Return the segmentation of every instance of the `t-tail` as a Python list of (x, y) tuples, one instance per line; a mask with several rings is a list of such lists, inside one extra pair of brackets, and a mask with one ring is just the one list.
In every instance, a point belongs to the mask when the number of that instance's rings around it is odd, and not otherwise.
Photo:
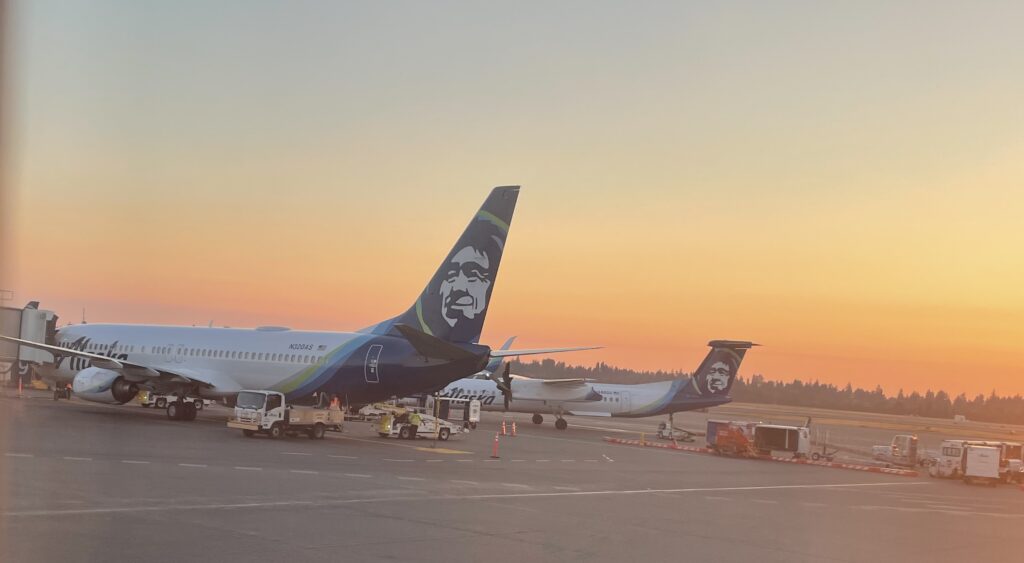
[(711, 349), (691, 378), (693, 388), (700, 396), (708, 398), (728, 397), (742, 361), (747, 351), (758, 344), (745, 341), (713, 340), (708, 343)]
[(366, 330), (378, 334), (399, 334), (394, 325), (405, 325), (444, 341), (459, 343), (478, 343), (497, 277), (519, 191), (518, 185), (494, 188), (413, 304), (407, 311), (397, 317)]

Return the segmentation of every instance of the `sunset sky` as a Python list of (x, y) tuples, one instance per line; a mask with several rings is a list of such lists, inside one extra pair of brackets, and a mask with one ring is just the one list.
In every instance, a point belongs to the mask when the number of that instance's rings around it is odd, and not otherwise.
[(1024, 394), (1024, 3), (1001, 2), (749, 2), (452, 2), (322, 2), (15, 2), (12, 7), (4, 241), (4, 288), (15, 291), (15, 306), (36, 299), (69, 322), (121, 322), (247, 326), (270, 324), (310, 329), (353, 330), (397, 314), (409, 306), (493, 185), (523, 186), (483, 338), (493, 346), (516, 334), (518, 347), (600, 344), (603, 350), (560, 357), (574, 363), (606, 362), (641, 369), (692, 370), (713, 338), (754, 340), (765, 345), (750, 353), (740, 373), (897, 389)]

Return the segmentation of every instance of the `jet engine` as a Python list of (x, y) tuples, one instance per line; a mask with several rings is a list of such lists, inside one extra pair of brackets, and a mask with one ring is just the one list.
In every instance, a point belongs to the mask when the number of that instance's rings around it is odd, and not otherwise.
[(72, 384), (74, 393), (78, 397), (89, 401), (108, 404), (124, 404), (130, 401), (138, 394), (139, 390), (136, 384), (126, 381), (122, 375), (115, 371), (94, 367), (90, 367), (81, 371), (75, 376)]

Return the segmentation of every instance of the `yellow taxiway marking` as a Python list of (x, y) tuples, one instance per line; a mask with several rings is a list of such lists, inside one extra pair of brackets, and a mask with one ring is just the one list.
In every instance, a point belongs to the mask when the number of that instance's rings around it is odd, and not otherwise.
[(460, 450), (442, 448), (416, 447), (414, 448), (420, 451), (431, 452), (446, 454), (469, 454), (473, 452)]
[(408, 448), (420, 451), (433, 452), (447, 454), (470, 454), (470, 451), (454, 450), (455, 449), (425, 447), (389, 441), (359, 438), (348, 436), (336, 436), (337, 439), (350, 440), (388, 446)]

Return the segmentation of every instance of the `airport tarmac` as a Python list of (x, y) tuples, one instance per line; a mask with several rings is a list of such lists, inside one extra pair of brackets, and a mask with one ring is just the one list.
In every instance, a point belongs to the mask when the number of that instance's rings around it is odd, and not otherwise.
[(161, 412), (132, 405), (113, 407), (74, 400), (56, 402), (36, 393), (27, 399), (0, 398), (0, 481), (3, 491), (0, 561), (307, 561), (367, 560), (442, 561), (662, 561), (672, 559), (728, 561), (898, 561), (1004, 560), (1019, 552), (1016, 541), (1024, 524), (1024, 492), (1010, 487), (969, 487), (960, 483), (619, 446), (603, 442), (600, 437), (650, 422), (572, 418), (568, 431), (529, 424), (529, 415), (514, 415), (519, 436), (500, 439), (499, 460), (490, 457), (499, 415), (487, 414), (478, 431), (441, 443), (379, 439), (368, 425), (356, 423), (325, 440), (248, 438), (222, 424), (229, 410), (218, 407), (203, 412), (195, 423), (171, 422)]

